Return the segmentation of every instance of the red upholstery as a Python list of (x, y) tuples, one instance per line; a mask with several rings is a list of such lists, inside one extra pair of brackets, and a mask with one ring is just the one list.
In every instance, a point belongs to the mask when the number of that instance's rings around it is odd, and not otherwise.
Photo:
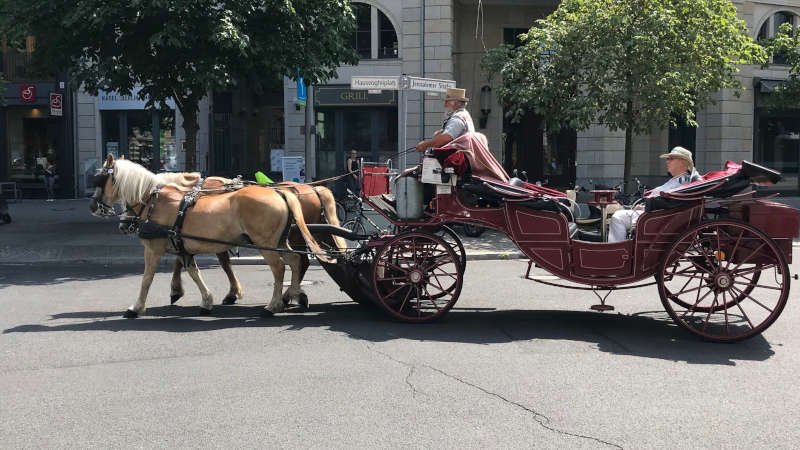
[(389, 193), (389, 177), (384, 174), (388, 174), (388, 166), (384, 165), (370, 166), (365, 163), (362, 169), (363, 171), (362, 191), (364, 195), (371, 196), (385, 194)]

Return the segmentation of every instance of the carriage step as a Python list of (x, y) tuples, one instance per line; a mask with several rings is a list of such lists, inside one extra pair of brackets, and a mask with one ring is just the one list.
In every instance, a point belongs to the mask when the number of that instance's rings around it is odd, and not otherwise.
[(614, 306), (605, 304), (596, 304), (590, 306), (590, 309), (597, 311), (603, 312), (608, 311), (612, 311), (616, 308)]

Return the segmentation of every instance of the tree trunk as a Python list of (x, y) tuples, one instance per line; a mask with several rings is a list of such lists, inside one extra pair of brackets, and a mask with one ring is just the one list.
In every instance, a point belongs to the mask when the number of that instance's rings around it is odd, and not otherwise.
[(633, 134), (632, 130), (633, 114), (633, 103), (629, 101), (626, 107), (626, 114), (627, 124), (625, 130), (624, 166), (623, 187), (623, 191), (626, 193), (631, 193), (632, 183), (632, 176), (631, 172), (632, 168), (632, 144)]
[(185, 143), (184, 147), (185, 155), (185, 171), (197, 171), (197, 134), (199, 129), (198, 118), (198, 101), (186, 99), (182, 104), (181, 113), (183, 117), (183, 121), (182, 126), (185, 133)]

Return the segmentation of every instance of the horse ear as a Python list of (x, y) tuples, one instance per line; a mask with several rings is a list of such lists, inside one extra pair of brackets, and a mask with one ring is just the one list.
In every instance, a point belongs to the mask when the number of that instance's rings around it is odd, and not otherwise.
[(110, 154), (107, 154), (105, 165), (107, 167), (111, 167), (114, 163), (114, 159), (113, 155), (109, 153)]

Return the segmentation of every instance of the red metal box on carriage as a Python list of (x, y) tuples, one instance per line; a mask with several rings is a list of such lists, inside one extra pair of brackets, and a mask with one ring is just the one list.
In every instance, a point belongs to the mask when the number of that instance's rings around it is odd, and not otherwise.
[(362, 191), (365, 196), (372, 196), (384, 194), (389, 194), (389, 169), (387, 165), (383, 164), (372, 164), (364, 162), (362, 169), (363, 178), (362, 185)]
[(770, 201), (761, 200), (757, 202), (751, 203), (744, 205), (745, 220), (755, 227), (761, 230), (769, 236), (774, 239), (786, 257), (789, 263), (792, 259), (792, 244), (793, 238), (799, 234), (800, 226), (800, 216), (796, 209), (784, 204)]

